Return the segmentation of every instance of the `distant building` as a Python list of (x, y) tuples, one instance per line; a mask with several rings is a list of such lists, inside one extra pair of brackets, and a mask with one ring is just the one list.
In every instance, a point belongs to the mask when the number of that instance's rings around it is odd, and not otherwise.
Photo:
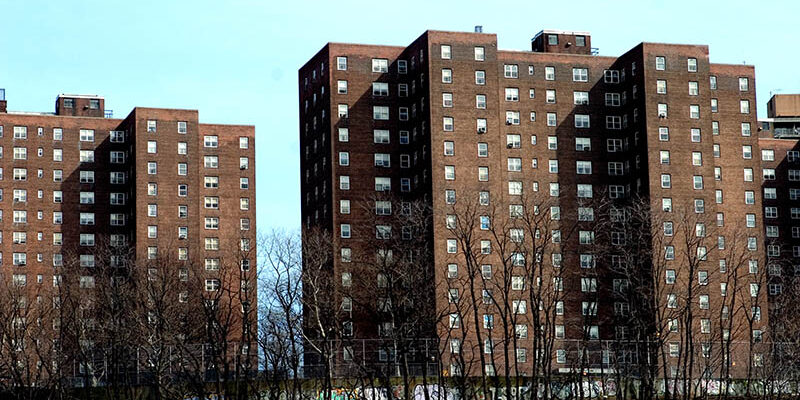
[[(245, 307), (255, 300), (255, 185), (254, 126), (201, 124), (196, 110), (136, 108), (124, 119), (106, 118), (105, 102), (102, 96), (61, 94), (56, 98), (55, 113), (8, 111), (5, 96), (0, 93), (0, 261), (6, 279), (16, 286), (29, 288), (33, 304), (33, 294), (58, 298), (52, 289), (67, 281), (63, 272), (79, 273), (81, 277), (69, 277), (88, 293), (95, 288), (111, 284), (108, 271), (135, 261), (140, 273), (157, 274), (164, 262), (175, 267), (175, 276), (186, 282), (189, 272), (202, 274), (199, 289), (190, 293), (176, 284), (170, 301), (178, 302), (223, 290), (238, 294), (235, 301)], [(225, 263), (235, 263), (236, 281), (219, 277)], [(195, 316), (202, 330), (206, 321)], [(250, 287), (239, 282), (248, 277)]]

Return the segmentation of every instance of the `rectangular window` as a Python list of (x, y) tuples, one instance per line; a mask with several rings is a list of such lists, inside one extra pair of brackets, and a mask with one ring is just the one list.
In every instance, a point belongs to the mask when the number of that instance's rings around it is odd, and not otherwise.
[(697, 72), (697, 59), (695, 58), (688, 58), (687, 63), (687, 68), (688, 72)]
[(504, 64), (504, 77), (507, 78), (518, 78), (518, 65), (510, 65), (506, 64), (505, 66)]
[(588, 92), (580, 91), (574, 91), (573, 94), (574, 105), (588, 105), (589, 103), (589, 96)]
[(388, 71), (388, 60), (386, 59), (372, 59), (372, 72), (377, 73), (387, 73)]
[(578, 82), (588, 82), (588, 69), (586, 68), (573, 68), (573, 81)]
[(475, 84), (478, 85), (485, 85), (486, 80), (485, 75), (485, 71), (479, 70), (475, 72)]
[(620, 81), (620, 74), (619, 70), (605, 70), (604, 73), (604, 82), (607, 83), (619, 83)]
[(389, 107), (385, 106), (373, 106), (373, 119), (376, 120), (389, 120)]
[(547, 80), (551, 81), (555, 80), (555, 67), (550, 66), (546, 66), (545, 69), (545, 80)]
[(485, 48), (483, 47), (478, 46), (474, 47), (474, 57), (475, 61), (484, 61), (485, 59)]
[(748, 91), (749, 89), (749, 78), (745, 77), (739, 77), (738, 81), (739, 83), (739, 90), (742, 91)]
[(575, 114), (574, 119), (575, 117), (575, 127), (578, 128), (589, 128), (590, 126), (590, 117), (589, 115), (579, 114)]
[(79, 132), (79, 140), (82, 142), (93, 142), (94, 140), (94, 130), (81, 129)]

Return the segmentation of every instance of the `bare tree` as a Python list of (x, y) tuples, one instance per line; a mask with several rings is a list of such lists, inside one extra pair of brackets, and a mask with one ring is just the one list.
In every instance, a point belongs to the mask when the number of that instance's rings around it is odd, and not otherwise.
[(298, 399), (302, 392), (301, 376), (302, 346), (302, 256), (301, 252), (302, 246), (299, 235), (278, 231), (273, 231), (259, 238), (259, 247), (263, 263), (259, 271), (259, 292), (262, 298), (259, 308), (259, 322), (258, 341), (263, 360), (263, 377), (272, 399), (278, 400), (281, 390), (285, 388), (290, 399)]

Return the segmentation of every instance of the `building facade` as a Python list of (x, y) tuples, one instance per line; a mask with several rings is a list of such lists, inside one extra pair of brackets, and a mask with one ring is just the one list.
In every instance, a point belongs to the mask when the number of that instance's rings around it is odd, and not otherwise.
[[(116, 271), (132, 265), (128, 271), (165, 284), (170, 300), (163, 307), (211, 298), (233, 298), (236, 305), (237, 342), (242, 339), (242, 326), (255, 320), (249, 305), (255, 303), (255, 193), (254, 126), (201, 124), (196, 110), (136, 108), (124, 119), (106, 118), (104, 97), (62, 94), (57, 97), (54, 113), (8, 112), (5, 97), (0, 106), (0, 236), (0, 254), (5, 282), (22, 291), (20, 296), (31, 305), (51, 296), (53, 304), (67, 301), (65, 292), (77, 293), (79, 299), (92, 299), (91, 292), (108, 292), (115, 283)], [(194, 315), (194, 322), (203, 332), (206, 321)], [(63, 289), (67, 282), (75, 282), (75, 289)], [(52, 324), (58, 338), (59, 321)], [(251, 315), (245, 319), (240, 308)], [(155, 316), (158, 310), (149, 310)]]
[[(391, 216), (405, 213), (415, 201), (428, 205), (430, 225), (424, 233), (432, 257), (418, 268), (434, 272), (427, 285), (435, 305), (430, 311), (437, 368), (448, 374), (524, 375), (581, 370), (599, 373), (623, 369), (651, 355), (673, 376), (680, 375), (682, 360), (693, 359), (692, 375), (731, 375), (734, 368), (764, 362), (756, 346), (766, 333), (765, 251), (759, 170), (754, 67), (710, 63), (707, 46), (642, 43), (619, 57), (597, 56), (586, 32), (542, 31), (533, 38), (531, 51), (499, 51), (495, 34), (427, 31), (407, 47), (329, 43), (299, 70), (302, 201), (303, 228), (324, 228), (334, 234), (331, 271), (343, 342), (342, 361), (392, 362), (393, 352), (360, 350), (356, 343), (380, 338), (381, 312), (374, 318), (375, 299), (362, 299), (382, 278), (353, 260), (375, 253), (375, 239), (392, 240), (405, 228), (390, 224)], [(749, 351), (719, 353), (735, 344)]]
[(800, 256), (800, 228), (797, 221), (800, 217), (800, 210), (797, 206), (797, 201), (800, 197), (800, 165), (800, 95), (775, 95), (768, 101), (767, 118), (759, 120), (759, 145), (761, 150), (764, 214), (767, 256), (776, 261), (769, 266), (768, 277), (768, 293), (773, 300), (770, 305), (770, 320), (776, 341), (790, 341), (796, 336), (797, 328), (792, 310), (797, 306), (797, 295), (794, 281), (798, 275), (797, 261)]

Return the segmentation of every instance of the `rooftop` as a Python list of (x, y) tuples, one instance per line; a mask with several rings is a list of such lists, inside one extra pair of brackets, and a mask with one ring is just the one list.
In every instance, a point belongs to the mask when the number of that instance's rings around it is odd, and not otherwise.
[(92, 99), (104, 99), (104, 97), (99, 95), (85, 94), (66, 94), (62, 93), (57, 96), (57, 98), (67, 97), (68, 98), (73, 98)]
[(572, 35), (582, 35), (589, 36), (590, 34), (589, 32), (583, 31), (576, 31), (556, 30), (544, 29), (537, 33), (532, 39), (533, 40), (534, 40), (544, 34), (551, 34)]

